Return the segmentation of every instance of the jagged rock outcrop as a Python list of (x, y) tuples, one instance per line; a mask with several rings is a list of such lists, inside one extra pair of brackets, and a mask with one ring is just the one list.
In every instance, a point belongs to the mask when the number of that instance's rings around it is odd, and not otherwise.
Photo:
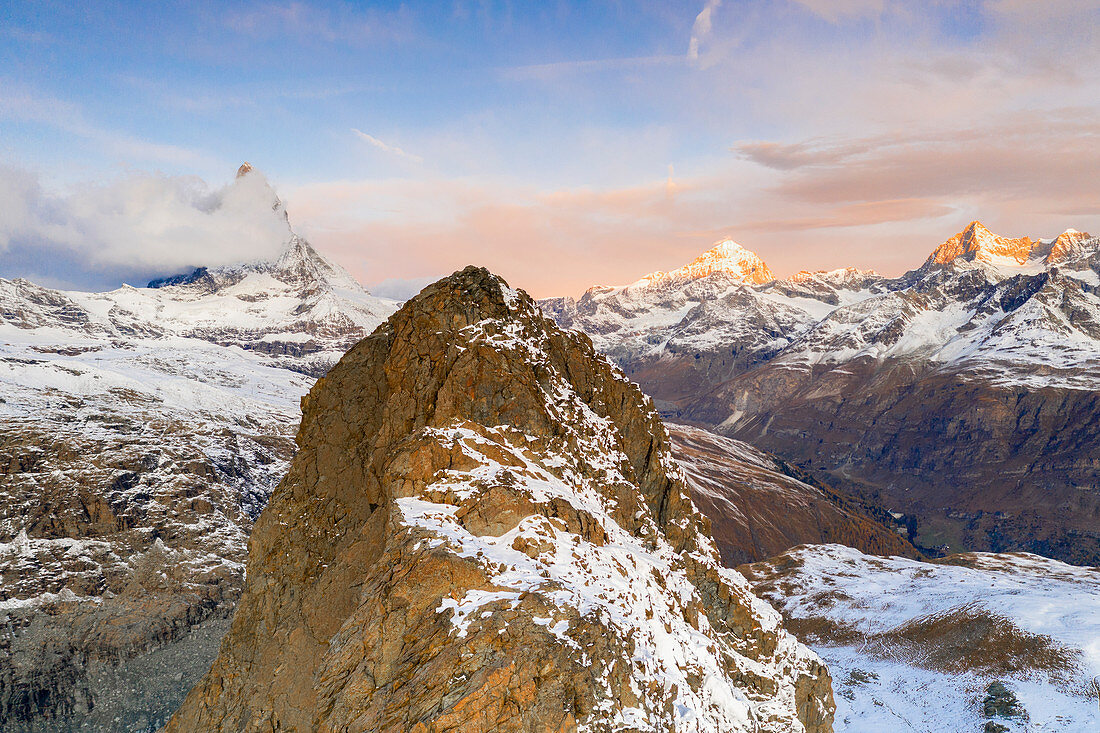
[(704, 520), (692, 506), (679, 468), (670, 455), (667, 434), (650, 402), (579, 334), (563, 332), (539, 315), (533, 302), (484, 270), (468, 268), (425, 289), (340, 361), (305, 397), (298, 455), (252, 533), (245, 593), (216, 663), (167, 726), (167, 731), (314, 730), (375, 731), (695, 730), (828, 731), (833, 708), (827, 671), (778, 624), (778, 615), (750, 593), (742, 577), (720, 566)]
[(1041, 243), (1028, 237), (1016, 238), (1006, 238), (995, 235), (980, 222), (974, 220), (961, 232), (950, 238), (936, 249), (929, 257), (926, 264), (930, 266), (951, 264), (957, 260), (978, 261), (995, 264), (1024, 265), (1031, 257), (1034, 249)]

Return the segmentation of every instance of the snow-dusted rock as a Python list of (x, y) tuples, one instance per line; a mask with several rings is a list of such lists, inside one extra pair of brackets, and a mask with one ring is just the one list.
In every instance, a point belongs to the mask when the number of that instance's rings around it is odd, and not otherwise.
[(251, 537), (246, 589), (219, 658), (167, 727), (167, 731), (287, 729), (470, 731), (586, 730), (597, 731), (829, 731), (832, 705), (827, 672), (779, 624), (776, 613), (749, 593), (744, 579), (723, 566), (669, 449), (667, 433), (648, 399), (579, 334), (561, 331), (540, 315), (531, 299), (484, 270), (471, 267), (426, 288), (322, 378), (305, 399), (298, 454)]

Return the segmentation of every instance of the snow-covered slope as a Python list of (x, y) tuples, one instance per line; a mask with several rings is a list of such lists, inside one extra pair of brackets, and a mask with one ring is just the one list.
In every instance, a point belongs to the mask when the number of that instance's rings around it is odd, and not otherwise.
[(396, 303), (370, 295), (346, 271), (319, 255), (306, 241), (290, 233), (284, 252), (277, 260), (209, 270), (200, 268), (190, 275), (153, 283), (154, 287), (137, 288), (129, 286), (105, 293), (64, 292), (47, 289), (23, 280), (0, 280), (0, 328), (6, 341), (53, 339), (64, 342), (80, 338), (102, 341), (142, 339), (157, 341), (175, 338), (197, 339), (224, 346), (237, 346), (266, 356), (273, 364), (320, 373), (357, 340), (368, 334), (397, 307)]
[(984, 730), (1034, 731), (1092, 731), (1100, 729), (1098, 689), (1093, 681), (1100, 671), (1100, 568), (1077, 567), (1025, 553), (956, 555), (936, 563), (869, 556), (839, 544), (798, 547), (773, 559), (741, 568), (759, 592), (781, 610), (788, 624), (829, 663), (837, 692), (836, 730), (863, 733), (886, 731), (978, 731), (987, 721), (1005, 727)]

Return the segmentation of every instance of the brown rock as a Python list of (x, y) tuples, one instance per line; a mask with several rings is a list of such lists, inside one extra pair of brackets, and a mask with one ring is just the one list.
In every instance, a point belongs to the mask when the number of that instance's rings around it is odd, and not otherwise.
[(298, 455), (258, 522), (250, 541), (246, 588), (220, 656), (165, 730), (512, 731), (607, 730), (649, 726), (662, 730), (830, 731), (833, 706), (828, 672), (779, 625), (777, 614), (752, 595), (742, 577), (720, 566), (705, 520), (693, 507), (662, 423), (648, 400), (579, 334), (562, 332), (538, 314), (533, 302), (484, 270), (470, 267), (427, 288), (345, 356), (304, 400)]

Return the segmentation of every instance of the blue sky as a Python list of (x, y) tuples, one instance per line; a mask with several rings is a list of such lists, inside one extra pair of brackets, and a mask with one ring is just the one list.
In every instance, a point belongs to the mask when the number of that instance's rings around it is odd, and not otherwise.
[[(0, 194), (0, 276), (28, 275), (75, 287), (102, 287), (181, 266), (178, 244), (157, 246), (156, 231), (208, 231), (209, 206), (243, 159), (261, 169), (287, 204), (294, 227), (368, 283), (434, 277), (470, 262), (484, 263), (537, 294), (574, 293), (597, 282), (621, 282), (681, 263), (725, 235), (760, 253), (778, 273), (852, 265), (895, 273), (917, 265), (934, 246), (976, 217), (1003, 233), (1053, 236), (1067, 227), (1100, 229), (1098, 185), (1100, 97), (1097, 2), (818, 0), (696, 2), (499, 3), (6, 3), (0, 25)], [(216, 252), (195, 244), (193, 265), (255, 254), (246, 241), (239, 253), (220, 241)], [(150, 199), (187, 199), (189, 206), (144, 207)]]

